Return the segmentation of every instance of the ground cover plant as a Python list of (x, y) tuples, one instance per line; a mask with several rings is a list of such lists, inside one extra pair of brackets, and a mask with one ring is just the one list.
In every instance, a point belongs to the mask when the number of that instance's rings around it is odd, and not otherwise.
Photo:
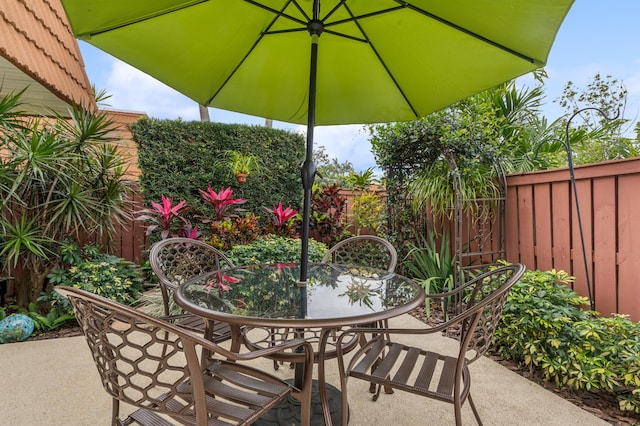
[(502, 358), (512, 360), (532, 370), (537, 369), (542, 373), (545, 379), (554, 382), (556, 386), (579, 390), (615, 393), (621, 410), (640, 414), (640, 324), (632, 322), (622, 315), (605, 317), (584, 308), (589, 305), (587, 299), (578, 295), (567, 286), (574, 279), (563, 271), (545, 271), (527, 271), (521, 280), (513, 287), (494, 338), (493, 352)]

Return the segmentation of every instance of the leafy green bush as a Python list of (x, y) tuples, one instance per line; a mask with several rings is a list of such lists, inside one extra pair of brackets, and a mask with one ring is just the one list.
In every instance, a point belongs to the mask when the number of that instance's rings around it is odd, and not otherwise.
[(374, 232), (377, 234), (381, 232), (384, 224), (385, 205), (379, 195), (374, 192), (364, 191), (362, 193), (355, 195), (352, 207), (352, 218), (358, 235), (363, 228)]
[[(237, 265), (243, 265), (267, 263), (285, 263), (287, 262), (296, 263), (300, 261), (301, 243), (299, 239), (295, 239), (271, 235), (266, 237), (258, 239), (247, 245), (236, 245), (231, 250), (226, 253), (232, 262)], [(320, 262), (327, 250), (326, 245), (311, 239), (309, 241), (309, 262)]]
[(68, 322), (75, 319), (70, 303), (67, 298), (52, 290), (47, 292), (43, 292), (41, 296), (37, 299), (38, 303), (30, 303), (27, 310), (22, 309), (22, 312), (30, 317), (34, 323), (34, 327), (36, 331), (49, 331), (54, 330), (63, 326)]
[(50, 282), (55, 285), (65, 285), (83, 289), (123, 304), (130, 305), (134, 304), (143, 291), (143, 279), (135, 264), (118, 257), (97, 252), (94, 246), (85, 246), (82, 250), (82, 256), (70, 255), (66, 259), (72, 259), (73, 263), (66, 269), (55, 269), (49, 276)]
[(623, 316), (602, 317), (595, 312), (582, 310), (588, 303), (587, 299), (578, 295), (565, 285), (574, 279), (563, 271), (550, 270), (546, 272), (528, 271), (512, 290), (495, 334), (493, 351), (505, 359), (511, 359), (527, 366), (532, 370), (539, 369), (547, 380), (553, 380), (557, 385), (577, 389), (591, 390), (596, 389), (615, 393), (618, 397), (621, 410), (640, 412), (640, 324), (632, 322)]

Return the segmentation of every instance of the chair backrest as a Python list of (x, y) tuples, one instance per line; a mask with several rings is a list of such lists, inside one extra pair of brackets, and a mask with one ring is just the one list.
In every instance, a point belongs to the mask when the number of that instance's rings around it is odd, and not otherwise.
[(327, 252), (322, 260), (323, 263), (330, 262), (358, 266), (367, 266), (390, 271), (394, 271), (397, 261), (397, 252), (391, 243), (385, 239), (377, 236), (367, 235), (363, 235), (348, 238), (337, 243)]
[(69, 287), (57, 286), (56, 291), (68, 297), (73, 307), (77, 320), (83, 331), (106, 392), (116, 400), (160, 414), (165, 414), (193, 424), (203, 425), (207, 423), (206, 397), (203, 378), (196, 348), (197, 336), (191, 336), (184, 330), (89, 292)]
[(154, 244), (150, 250), (149, 259), (151, 267), (158, 278), (163, 299), (165, 315), (169, 315), (169, 290), (173, 290), (183, 283), (202, 274), (225, 268), (234, 267), (233, 263), (219, 250), (201, 241), (187, 238), (176, 238), (163, 239)]
[(498, 324), (511, 287), (520, 279), (526, 269), (523, 264), (510, 264), (489, 271), (467, 282), (452, 293), (457, 293), (463, 306), (462, 312), (448, 322), (455, 326), (456, 333), (461, 341), (459, 357), (466, 357), (468, 364), (484, 355), (490, 347), (494, 333)]

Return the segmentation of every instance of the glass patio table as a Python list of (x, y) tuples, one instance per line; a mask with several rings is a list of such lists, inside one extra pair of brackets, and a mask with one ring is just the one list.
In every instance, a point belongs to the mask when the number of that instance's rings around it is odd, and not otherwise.
[[(335, 338), (342, 328), (376, 324), (413, 310), (424, 302), (425, 294), (421, 287), (411, 280), (396, 273), (371, 268), (325, 263), (309, 265), (307, 288), (298, 284), (299, 268), (297, 264), (282, 263), (278, 264), (252, 265), (220, 270), (202, 275), (181, 285), (174, 294), (177, 305), (204, 318), (208, 324), (218, 321), (229, 323), (232, 334), (231, 350), (239, 351), (242, 345), (253, 351), (296, 337), (302, 337), (314, 345), (318, 373), (311, 424), (339, 423), (341, 417), (339, 391), (325, 381), (325, 359), (336, 357)], [(302, 354), (291, 351), (274, 357), (275, 361), (301, 362)], [(278, 419), (288, 421), (288, 413), (276, 412), (272, 419), (265, 417), (255, 424), (278, 424)], [(343, 352), (357, 347), (358, 342), (355, 338), (343, 344)], [(306, 300), (307, 314), (305, 318), (300, 318), (301, 306)], [(291, 416), (295, 418), (295, 408), (280, 408), (274, 410), (292, 410)], [(297, 368), (295, 380), (301, 380), (302, 374)]]

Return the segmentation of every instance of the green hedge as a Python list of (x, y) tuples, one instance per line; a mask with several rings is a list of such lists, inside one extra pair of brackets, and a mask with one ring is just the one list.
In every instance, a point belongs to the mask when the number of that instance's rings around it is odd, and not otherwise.
[[(217, 192), (222, 187), (232, 187), (235, 198), (241, 197), (249, 200), (243, 207), (259, 215), (263, 212), (262, 206), (271, 207), (280, 201), (297, 209), (301, 206), (302, 190), (299, 166), (304, 159), (305, 142), (302, 136), (293, 132), (259, 126), (252, 126), (194, 121), (166, 120), (142, 118), (131, 126), (133, 137), (138, 147), (141, 188), (147, 205), (152, 201), (159, 202), (162, 194), (177, 201), (186, 200), (188, 205), (194, 207), (192, 214), (201, 213), (210, 217), (209, 207), (200, 202), (198, 189), (206, 189), (209, 184)], [(261, 159), (263, 167), (249, 175), (246, 183), (240, 185), (221, 162), (223, 152), (232, 150), (256, 155)]]

